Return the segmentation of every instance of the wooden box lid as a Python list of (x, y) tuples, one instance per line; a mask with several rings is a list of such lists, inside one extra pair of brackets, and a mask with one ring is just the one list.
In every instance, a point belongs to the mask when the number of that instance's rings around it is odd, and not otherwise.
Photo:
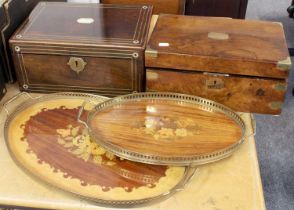
[(92, 4), (64, 3), (60, 2), (40, 2), (33, 11), (27, 20), (15, 33), (9, 42), (14, 43), (20, 43), (34, 45), (40, 44), (53, 45), (87, 46), (96, 47), (103, 47), (140, 48), (145, 48), (149, 24), (152, 13), (152, 6), (138, 5), (114, 5)]
[(145, 66), (150, 67), (187, 70), (205, 71), (232, 74), (280, 78), (287, 78), (291, 64), (283, 29), (282, 23), (261, 21), (243, 20), (224, 18), (202, 17), (197, 17), (173, 15), (160, 15), (156, 25), (148, 43), (145, 55)]
[(185, 6), (186, 1), (184, 0), (135, 0), (137, 1), (131, 0), (102, 0), (99, 2), (106, 4), (144, 4), (153, 5), (153, 14), (162, 14), (160, 13), (167, 14), (184, 14)]

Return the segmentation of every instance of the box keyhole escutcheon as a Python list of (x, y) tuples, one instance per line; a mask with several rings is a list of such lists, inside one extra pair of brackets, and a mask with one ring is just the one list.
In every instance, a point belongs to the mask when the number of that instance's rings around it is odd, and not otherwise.
[(84, 70), (86, 65), (88, 64), (81, 58), (77, 57), (71, 57), (68, 62), (67, 65), (69, 65), (72, 71), (74, 71), (78, 74)]

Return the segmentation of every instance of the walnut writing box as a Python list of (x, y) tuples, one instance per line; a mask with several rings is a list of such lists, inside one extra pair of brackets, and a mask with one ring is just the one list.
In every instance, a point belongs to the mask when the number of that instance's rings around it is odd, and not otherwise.
[(181, 16), (173, 15), (160, 15), (147, 46), (145, 57), (147, 72), (147, 91), (166, 91), (191, 94), (210, 99), (228, 106), (236, 111), (275, 114), (279, 114), (283, 105), (287, 84), (287, 79), (291, 63), (282, 25), (276, 22), (257, 21), (222, 18)]

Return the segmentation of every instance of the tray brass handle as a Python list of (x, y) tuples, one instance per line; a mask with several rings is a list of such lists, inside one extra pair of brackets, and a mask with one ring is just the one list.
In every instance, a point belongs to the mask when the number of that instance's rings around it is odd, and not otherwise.
[(189, 185), (189, 184), (194, 176), (195, 176), (195, 174), (199, 172), (199, 168), (197, 168), (193, 166), (191, 166), (189, 172), (188, 170), (188, 174), (185, 179), (184, 181), (183, 179), (183, 184), (180, 185), (182, 186), (178, 186), (180, 187), (176, 189), (176, 191), (180, 191), (184, 190), (187, 185)]
[(3, 108), (7, 114), (8, 116), (10, 113), (7, 107), (8, 107), (8, 105), (12, 103), (14, 101), (23, 96), (25, 96), (29, 98), (34, 99), (34, 97), (32, 97), (29, 93), (25, 92), (21, 92), (17, 94), (8, 100), (3, 104)]
[(89, 129), (89, 128), (86, 122), (82, 120), (81, 121), (81, 117), (84, 111), (85, 107), (85, 106), (87, 103), (87, 101), (84, 101), (83, 104), (82, 104), (80, 109), (79, 110), (77, 117), (77, 121), (82, 124), (88, 129)]
[(77, 57), (71, 57), (68, 62), (67, 65), (69, 65), (72, 71), (76, 72), (78, 74), (84, 70), (86, 65), (88, 64), (81, 58)]
[[(81, 117), (85, 109), (85, 106), (88, 104), (93, 104), (91, 105), (96, 106), (97, 104), (97, 102), (90, 100), (85, 100), (81, 106), (81, 108), (79, 110), (77, 117), (77, 122), (81, 123), (82, 124), (88, 129), (89, 129), (89, 127), (87, 123), (81, 119)], [(112, 100), (111, 98), (107, 100), (105, 101), (108, 101)]]

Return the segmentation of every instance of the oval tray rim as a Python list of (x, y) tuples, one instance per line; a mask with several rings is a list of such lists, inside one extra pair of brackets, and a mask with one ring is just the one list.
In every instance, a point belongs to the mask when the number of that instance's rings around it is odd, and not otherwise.
[(91, 99), (95, 100), (100, 99), (110, 99), (107, 97), (86, 93), (68, 92), (62, 92), (58, 93), (54, 93), (43, 95), (39, 97), (33, 98), (28, 98), (14, 109), (7, 117), (4, 124), (4, 137), (7, 148), (10, 155), (13, 160), (18, 167), (24, 171), (26, 175), (39, 182), (46, 185), (70, 194), (77, 197), (77, 198), (81, 198), (91, 202), (96, 205), (115, 208), (116, 207), (127, 208), (131, 208), (150, 205), (167, 199), (177, 192), (183, 190), (184, 188), (189, 182), (198, 172), (198, 168), (194, 167), (186, 166), (184, 174), (182, 179), (172, 188), (168, 191), (162, 194), (153, 197), (135, 200), (108, 200), (88, 197), (77, 193), (70, 190), (64, 189), (42, 178), (38, 175), (32, 172), (25, 166), (19, 162), (11, 148), (9, 144), (8, 135), (8, 129), (10, 124), (16, 116), (27, 108), (37, 103), (43, 102), (48, 100), (59, 99), (64, 99), (64, 97), (70, 97), (74, 98), (79, 97), (85, 97), (85, 101)]
[[(136, 93), (125, 95), (119, 96), (109, 100), (103, 102), (97, 105), (94, 109), (89, 112), (86, 123), (88, 127), (89, 132), (91, 136), (96, 142), (107, 150), (118, 156), (135, 162), (139, 162), (148, 164), (161, 165), (188, 166), (192, 166), (201, 165), (217, 161), (225, 158), (231, 155), (234, 151), (238, 149), (240, 145), (244, 142), (245, 138), (246, 129), (246, 125), (242, 118), (238, 114), (228, 107), (214, 101), (196, 96), (189, 95), (176, 93), (166, 92), (146, 92), (144, 93)], [(224, 149), (219, 150), (206, 154), (202, 155), (188, 156), (164, 156), (149, 154), (142, 154), (138, 152), (131, 151), (115, 145), (104, 140), (98, 138), (93, 131), (90, 126), (94, 115), (98, 112), (116, 105), (119, 105), (125, 102), (131, 101), (144, 100), (157, 100), (155, 99), (166, 100), (170, 100), (175, 101), (179, 103), (190, 103), (202, 106), (204, 110), (214, 112), (220, 112), (224, 114), (235, 122), (236, 122), (240, 129), (242, 134), (240, 139), (230, 146)]]

